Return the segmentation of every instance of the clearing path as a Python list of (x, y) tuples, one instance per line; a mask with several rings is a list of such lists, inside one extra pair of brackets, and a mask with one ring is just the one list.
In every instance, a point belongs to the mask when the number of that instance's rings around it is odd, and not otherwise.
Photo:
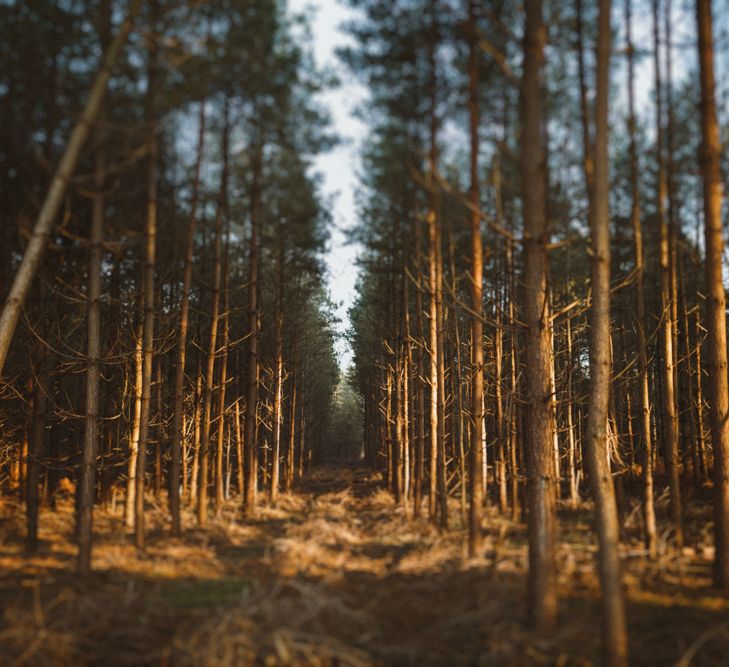
[[(489, 512), (485, 557), (467, 561), (457, 502), (451, 508), (455, 530), (442, 534), (425, 519), (409, 520), (376, 478), (363, 469), (342, 467), (315, 470), (297, 494), (283, 496), (276, 508), (262, 507), (256, 521), (241, 522), (233, 500), (206, 529), (188, 529), (180, 541), (168, 537), (164, 507), (150, 507), (150, 522), (155, 526), (145, 553), (135, 551), (118, 511), (98, 511), (93, 576), (83, 584), (73, 576), (72, 503), (41, 516), (43, 545), (37, 557), (22, 556), (22, 527), (5, 518), (20, 513), (0, 506), (0, 664), (51, 665), (579, 665), (595, 664), (599, 655), (599, 619), (593, 558), (585, 512), (574, 512), (561, 523), (564, 543), (560, 548), (561, 628), (553, 637), (535, 638), (524, 629), (526, 547), (523, 527)], [(674, 665), (695, 643), (700, 665), (728, 664), (729, 642), (723, 633), (729, 605), (710, 591), (706, 564), (698, 557), (661, 561), (650, 571), (633, 571), (626, 551), (626, 581), (630, 594), (630, 627), (634, 665)], [(185, 525), (193, 525), (192, 514), (185, 516)]]

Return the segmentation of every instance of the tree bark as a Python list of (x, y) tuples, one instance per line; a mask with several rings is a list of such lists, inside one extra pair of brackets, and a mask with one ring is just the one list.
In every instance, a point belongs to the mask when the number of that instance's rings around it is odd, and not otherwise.
[(258, 281), (259, 277), (258, 256), (258, 237), (259, 213), (261, 194), (261, 178), (263, 145), (259, 144), (253, 147), (252, 172), (252, 181), (250, 195), (250, 218), (251, 228), (249, 246), (248, 318), (249, 322), (249, 340), (246, 397), (245, 444), (246, 458), (246, 480), (243, 509), (245, 515), (251, 517), (255, 515), (255, 510), (257, 491), (257, 456), (256, 421), (258, 370), (258, 340), (259, 336), (258, 317)]
[[(100, 308), (103, 247), (104, 210), (105, 200), (103, 192), (105, 180), (105, 158), (102, 147), (97, 147), (95, 159), (94, 186), (96, 190), (93, 197), (90, 242), (87, 306), (87, 360), (85, 421), (82, 457), (81, 480), (77, 510), (78, 559), (77, 566), (79, 574), (84, 575), (90, 571), (91, 561), (93, 509), (95, 497), (96, 467), (98, 451), (100, 398), (99, 387), (101, 368), (101, 315)], [(101, 135), (97, 132), (97, 139), (101, 142)]]
[(528, 454), (529, 512), (529, 564), (528, 601), (530, 625), (541, 632), (555, 628), (557, 617), (557, 587), (555, 561), (556, 516), (554, 482), (553, 433), (555, 428), (550, 391), (550, 366), (552, 362), (551, 329), (548, 284), (548, 235), (545, 206), (546, 160), (542, 137), (543, 127), (542, 109), (544, 52), (547, 34), (543, 21), (541, 0), (525, 0), (524, 58), (520, 100), (521, 122), (521, 167), (523, 194), (524, 236), (523, 313), (526, 326), (525, 364), (524, 373), (526, 384), (528, 409), (525, 432), (525, 448)]
[(184, 386), (190, 301), (190, 292), (192, 281), (192, 275), (201, 167), (203, 157), (205, 133), (205, 99), (200, 104), (198, 123), (197, 151), (194, 172), (190, 215), (187, 232), (183, 273), (183, 280), (178, 328), (177, 355), (175, 370), (173, 432), (172, 430), (169, 499), (172, 522), (172, 534), (178, 537), (181, 533), (180, 504), (179, 490), (180, 458), (183, 436)]
[[(145, 548), (144, 487), (145, 489), (146, 453), (149, 436), (154, 344), (156, 241), (157, 233), (158, 157), (158, 143), (156, 113), (157, 57), (157, 45), (152, 38), (149, 49), (149, 65), (147, 99), (147, 121), (149, 128), (148, 148), (149, 156), (147, 182), (148, 193), (145, 238), (144, 275), (143, 362), (139, 444), (138, 448), (135, 487), (135, 544), (140, 550)], [(150, 3), (150, 13), (154, 23), (158, 9), (157, 0)]]
[(603, 653), (605, 664), (611, 667), (627, 666), (627, 632), (618, 552), (619, 526), (615, 492), (611, 473), (608, 440), (608, 411), (610, 399), (611, 368), (610, 323), (610, 258), (608, 122), (609, 69), (611, 38), (610, 16), (611, 0), (600, 0), (599, 9), (596, 86), (594, 161), (594, 182), (590, 193), (592, 266), (591, 275), (592, 297), (590, 325), (590, 380), (589, 413), (585, 444), (587, 448), (591, 480), (595, 500), (603, 610)]
[(480, 119), (478, 93), (479, 83), (478, 52), (478, 38), (475, 11), (475, 0), (469, 0), (468, 7), (469, 52), (468, 61), (469, 87), (470, 179), (469, 197), (471, 208), (470, 221), (471, 243), (471, 376), (470, 397), (471, 401), (469, 498), (470, 502), (469, 521), (469, 557), (473, 558), (479, 555), (482, 549), (481, 519), (484, 499), (482, 438), (484, 429), (483, 388), (484, 379), (483, 372), (484, 358), (482, 312), (483, 290), (483, 250), (481, 230), (479, 172), (479, 125)]
[(645, 272), (644, 263), (643, 240), (639, 188), (639, 171), (638, 156), (635, 136), (636, 128), (634, 85), (634, 49), (632, 39), (632, 0), (626, 0), (626, 33), (628, 56), (628, 118), (631, 195), (631, 221), (636, 275), (635, 302), (636, 309), (635, 318), (637, 336), (638, 370), (638, 386), (640, 398), (641, 426), (643, 445), (642, 471), (643, 477), (643, 497), (644, 539), (650, 558), (657, 558), (657, 534), (654, 504), (653, 461), (653, 447), (651, 425), (647, 339), (645, 326), (646, 318), (644, 276)]
[(654, 39), (654, 62), (656, 97), (656, 113), (658, 172), (657, 213), (659, 248), (661, 307), (661, 323), (660, 342), (662, 361), (660, 369), (663, 394), (663, 422), (665, 434), (665, 459), (669, 479), (672, 519), (674, 525), (676, 548), (683, 547), (683, 538), (681, 497), (679, 477), (679, 466), (678, 421), (676, 411), (673, 339), (673, 309), (671, 295), (671, 278), (669, 233), (667, 221), (667, 181), (664, 150), (663, 98), (660, 60), (658, 0), (652, 0)]
[(726, 305), (722, 266), (724, 244), (721, 215), (723, 195), (720, 164), (721, 148), (715, 101), (712, 10), (710, 0), (696, 0), (701, 90), (701, 121), (702, 129), (701, 162), (704, 201), (705, 275), (707, 293), (705, 322), (708, 333), (708, 389), (710, 412), (710, 424), (714, 455), (714, 489), (715, 547), (714, 579), (717, 587), (729, 593), (729, 390), (727, 377)]
[(282, 418), (283, 372), (283, 302), (284, 282), (283, 249), (283, 229), (279, 228), (278, 246), (276, 256), (276, 268), (277, 278), (275, 324), (275, 361), (274, 384), (273, 426), (272, 439), (272, 469), (270, 495), (271, 504), (275, 505), (278, 499), (280, 483), (281, 424)]

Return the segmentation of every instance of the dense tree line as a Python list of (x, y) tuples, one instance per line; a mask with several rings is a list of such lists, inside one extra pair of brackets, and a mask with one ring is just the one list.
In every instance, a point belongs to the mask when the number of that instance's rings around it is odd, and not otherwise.
[(59, 1), (35, 3), (0, 2), (0, 105), (4, 120), (0, 144), (3, 323), (0, 487), (5, 494), (16, 493), (26, 502), (28, 549), (37, 546), (39, 504), (51, 501), (65, 478), (75, 487), (80, 572), (90, 569), (94, 503), (110, 504), (121, 490), (125, 515), (139, 548), (145, 545), (145, 493), (168, 497), (171, 533), (181, 533), (181, 504), (194, 508), (199, 526), (230, 497), (239, 493), (244, 512), (252, 516), (263, 492), (275, 503), (279, 488), (291, 489), (312, 462), (313, 445), (327, 434), (334, 390), (338, 382), (333, 311), (324, 286), (323, 258), (329, 223), (311, 160), (334, 141), (313, 96), (324, 81), (301, 42), (298, 19), (276, 0), (196, 3), (99, 0), (80, 3)]
[(326, 83), (305, 45), (306, 22), (291, 15), (283, 0), (106, 0), (23, 2), (0, 0), (0, 294), (0, 493), (25, 503), (27, 549), (37, 550), (40, 506), (54, 505), (60, 489), (74, 489), (79, 573), (91, 570), (94, 507), (122, 504), (125, 524), (140, 550), (147, 544), (150, 497), (167, 502), (169, 533), (178, 537), (188, 523), (203, 527), (234, 496), (244, 521), (294, 487), (311, 465), (321, 459), (363, 460), (378, 473), (407, 517), (467, 529), (469, 558), (482, 557), (486, 508), (526, 523), (529, 544), (527, 610), (532, 628), (549, 633), (558, 623), (558, 512), (589, 508), (594, 518), (604, 616), (604, 654), (608, 665), (628, 664), (628, 636), (621, 571), (621, 541), (635, 537), (626, 519), (636, 508), (646, 560), (697, 543), (700, 528), (687, 519), (687, 506), (712, 523), (715, 587), (729, 592), (729, 394), (727, 363), (722, 132), (726, 129), (725, 44), (715, 46), (716, 18), (726, 0), (697, 0), (680, 7), (666, 0), (353, 0), (346, 0), (359, 17), (346, 27), (353, 39), (340, 58), (370, 91), (357, 226), (351, 235), (362, 247), (357, 299), (350, 310), (353, 365), (345, 374), (336, 364), (334, 308), (326, 293), (324, 262), (330, 220), (312, 160), (335, 142), (316, 95)]
[[(663, 0), (525, 2), (425, 0), (350, 0), (363, 16), (349, 27), (356, 43), (341, 56), (370, 89), (372, 108), (356, 238), (365, 245), (358, 300), (352, 309), (355, 380), (365, 402), (365, 456), (372, 467), (382, 470), (396, 499), (415, 517), (424, 513), (445, 529), (453, 522), (447, 499), (459, 498), (462, 523), (469, 526), (469, 554), (480, 555), (484, 504), (529, 522), (529, 611), (532, 627), (547, 631), (557, 624), (557, 508), (593, 499), (605, 615), (605, 654), (608, 664), (627, 664), (627, 637), (618, 548), (632, 504), (641, 506), (646, 558), (691, 542), (684, 510), (687, 499), (714, 506), (715, 586), (727, 590), (727, 383), (722, 221), (723, 214), (720, 129), (727, 119), (717, 99), (711, 1), (698, 0), (691, 9)], [(657, 511), (655, 499), (666, 487), (671, 501), (669, 513)], [(676, 23), (693, 26), (688, 44), (675, 38)], [(652, 73), (652, 95), (637, 87), (646, 83)]]

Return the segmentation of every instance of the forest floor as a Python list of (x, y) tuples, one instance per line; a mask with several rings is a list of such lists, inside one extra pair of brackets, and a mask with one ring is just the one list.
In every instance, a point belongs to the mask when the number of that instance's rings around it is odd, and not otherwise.
[[(526, 527), (489, 511), (484, 557), (465, 559), (465, 533), (459, 526), (444, 534), (424, 519), (409, 520), (376, 478), (359, 468), (338, 467), (315, 470), (297, 494), (283, 496), (275, 508), (263, 506), (256, 520), (242, 522), (232, 500), (205, 529), (188, 528), (181, 539), (169, 538), (165, 507), (150, 499), (150, 533), (146, 552), (135, 550), (119, 513), (101, 509), (95, 514), (94, 574), (84, 581), (74, 576), (73, 507), (70, 499), (41, 514), (41, 548), (36, 556), (25, 557), (22, 550), (23, 521), (20, 507), (6, 500), (0, 507), (0, 665), (445, 665), (599, 665), (599, 593), (594, 571), (594, 546), (588, 509), (561, 511), (559, 574), (561, 599), (559, 630), (548, 637), (535, 637), (525, 630)], [(701, 546), (701, 522), (696, 547), (678, 554), (667, 552), (656, 562), (646, 564), (638, 544), (629, 541), (623, 551), (633, 665), (729, 665), (729, 602), (710, 589), (710, 560)], [(460, 524), (459, 504), (452, 504), (453, 524)]]

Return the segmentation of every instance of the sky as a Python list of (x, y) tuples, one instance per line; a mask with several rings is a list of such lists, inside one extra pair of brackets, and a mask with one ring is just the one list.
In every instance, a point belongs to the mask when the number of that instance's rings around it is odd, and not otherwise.
[[(338, 327), (340, 334), (346, 332), (349, 324), (346, 312), (354, 301), (357, 270), (355, 263), (358, 247), (347, 243), (345, 230), (354, 224), (356, 217), (354, 198), (357, 185), (357, 173), (360, 162), (359, 150), (366, 131), (365, 125), (354, 116), (355, 109), (366, 102), (367, 93), (364, 87), (353, 80), (336, 57), (334, 49), (349, 43), (350, 39), (339, 27), (352, 16), (352, 11), (337, 0), (289, 0), (290, 11), (298, 14), (307, 10), (312, 13), (311, 30), (313, 37), (312, 46), (317, 65), (337, 74), (341, 82), (339, 86), (320, 95), (320, 101), (328, 110), (331, 116), (332, 128), (342, 140), (336, 148), (315, 158), (315, 168), (324, 176), (323, 193), (331, 205), (332, 225), (330, 247), (326, 257), (331, 298), (337, 305), (336, 313), (341, 321)], [(343, 337), (336, 344), (341, 369), (346, 370), (351, 363), (352, 353)]]

